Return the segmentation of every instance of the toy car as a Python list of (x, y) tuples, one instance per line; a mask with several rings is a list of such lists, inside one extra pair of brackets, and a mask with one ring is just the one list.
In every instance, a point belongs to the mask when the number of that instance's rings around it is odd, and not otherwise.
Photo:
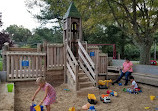
[(111, 101), (109, 95), (109, 94), (104, 95), (103, 93), (100, 98), (101, 101), (103, 101), (103, 103), (110, 103)]
[(96, 98), (94, 94), (88, 94), (88, 102), (91, 104), (97, 104)]

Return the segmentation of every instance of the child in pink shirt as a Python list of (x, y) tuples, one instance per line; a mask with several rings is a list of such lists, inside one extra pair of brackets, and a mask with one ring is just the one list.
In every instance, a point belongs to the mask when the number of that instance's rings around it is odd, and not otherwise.
[(125, 85), (124, 83), (125, 87), (128, 83), (128, 78), (131, 74), (133, 71), (132, 67), (133, 65), (131, 61), (130, 61), (127, 57), (125, 61), (123, 64), (123, 68), (122, 68), (120, 77), (114, 82), (112, 84), (113, 86), (116, 82), (117, 83), (121, 80), (124, 75), (125, 77)]
[(39, 86), (39, 87), (36, 91), (32, 99), (33, 102), (35, 98), (38, 93), (41, 89), (44, 91), (45, 91), (45, 95), (43, 99), (40, 103), (39, 105), (42, 105), (42, 102), (46, 107), (47, 111), (50, 111), (50, 105), (54, 103), (56, 100), (56, 92), (54, 88), (48, 83), (46, 82), (44, 78), (40, 77), (39, 78), (38, 77), (36, 81)]

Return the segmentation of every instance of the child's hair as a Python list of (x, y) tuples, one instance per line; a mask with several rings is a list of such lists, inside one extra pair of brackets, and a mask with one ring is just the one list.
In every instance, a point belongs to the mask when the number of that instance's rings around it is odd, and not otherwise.
[(126, 58), (124, 59), (130, 61), (130, 59), (128, 58)]
[(40, 77), (39, 76), (36, 80), (37, 84), (42, 84), (46, 82), (44, 78)]
[(134, 77), (132, 76), (128, 77), (131, 79), (134, 79)]

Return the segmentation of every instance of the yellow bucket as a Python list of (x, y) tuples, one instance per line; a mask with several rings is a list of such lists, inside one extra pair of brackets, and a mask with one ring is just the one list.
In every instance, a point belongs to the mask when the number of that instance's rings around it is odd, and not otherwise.
[(71, 107), (70, 109), (69, 107), (69, 111), (75, 111), (75, 107)]
[(150, 96), (150, 100), (154, 100), (155, 98), (155, 96)]

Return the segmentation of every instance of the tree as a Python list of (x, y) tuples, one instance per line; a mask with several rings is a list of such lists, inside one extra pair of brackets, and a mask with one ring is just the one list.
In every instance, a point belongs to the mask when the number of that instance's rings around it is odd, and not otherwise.
[(33, 33), (34, 33), (31, 38), (28, 39), (28, 44), (31, 44), (29, 45), (34, 46), (38, 43), (43, 43), (43, 41), (46, 41), (50, 43), (62, 43), (62, 39), (63, 41), (62, 36), (62, 31), (58, 29), (61, 29), (57, 27), (53, 28), (55, 29), (41, 28), (39, 28), (35, 29)]
[(11, 46), (13, 45), (13, 44), (9, 37), (9, 34), (8, 34), (4, 32), (0, 32), (0, 50), (2, 50), (2, 46), (3, 47), (5, 42), (8, 42), (10, 47)]
[[(149, 64), (150, 54), (150, 49), (154, 39), (153, 34), (157, 31), (158, 25), (158, 15), (157, 11), (158, 7), (158, 1), (156, 0), (130, 0), (132, 1), (126, 0), (83, 0), (77, 1), (79, 0), (74, 0), (75, 3), (78, 9), (82, 16), (84, 33), (92, 33), (96, 31), (96, 26), (105, 27), (110, 24), (112, 24), (121, 27), (119, 28), (123, 31), (122, 38), (123, 40), (127, 38), (123, 35), (128, 35), (133, 41), (135, 45), (139, 48), (140, 52), (140, 63), (143, 64)], [(52, 19), (56, 18), (60, 22), (69, 5), (70, 1), (71, 0), (42, 0), (49, 6), (42, 11), (42, 15), (38, 17), (46, 20), (47, 19)]]
[[(132, 36), (133, 41), (138, 47), (140, 51), (140, 63), (143, 64), (149, 64), (150, 56), (150, 51), (153, 41), (154, 37), (153, 36), (156, 31), (157, 31), (158, 25), (158, 15), (157, 11), (158, 7), (158, 1), (154, 0), (133, 0), (129, 1), (121, 0), (106, 0), (108, 4), (110, 10), (115, 20), (120, 27), (123, 31), (128, 33), (131, 37)], [(126, 29), (122, 27), (122, 20), (124, 20), (127, 28)]]
[(28, 38), (32, 36), (32, 34), (30, 30), (26, 28), (22, 27), (24, 26), (10, 25), (11, 26), (7, 27), (6, 31), (9, 33), (12, 39), (15, 43), (18, 43), (27, 44), (27, 42)]

